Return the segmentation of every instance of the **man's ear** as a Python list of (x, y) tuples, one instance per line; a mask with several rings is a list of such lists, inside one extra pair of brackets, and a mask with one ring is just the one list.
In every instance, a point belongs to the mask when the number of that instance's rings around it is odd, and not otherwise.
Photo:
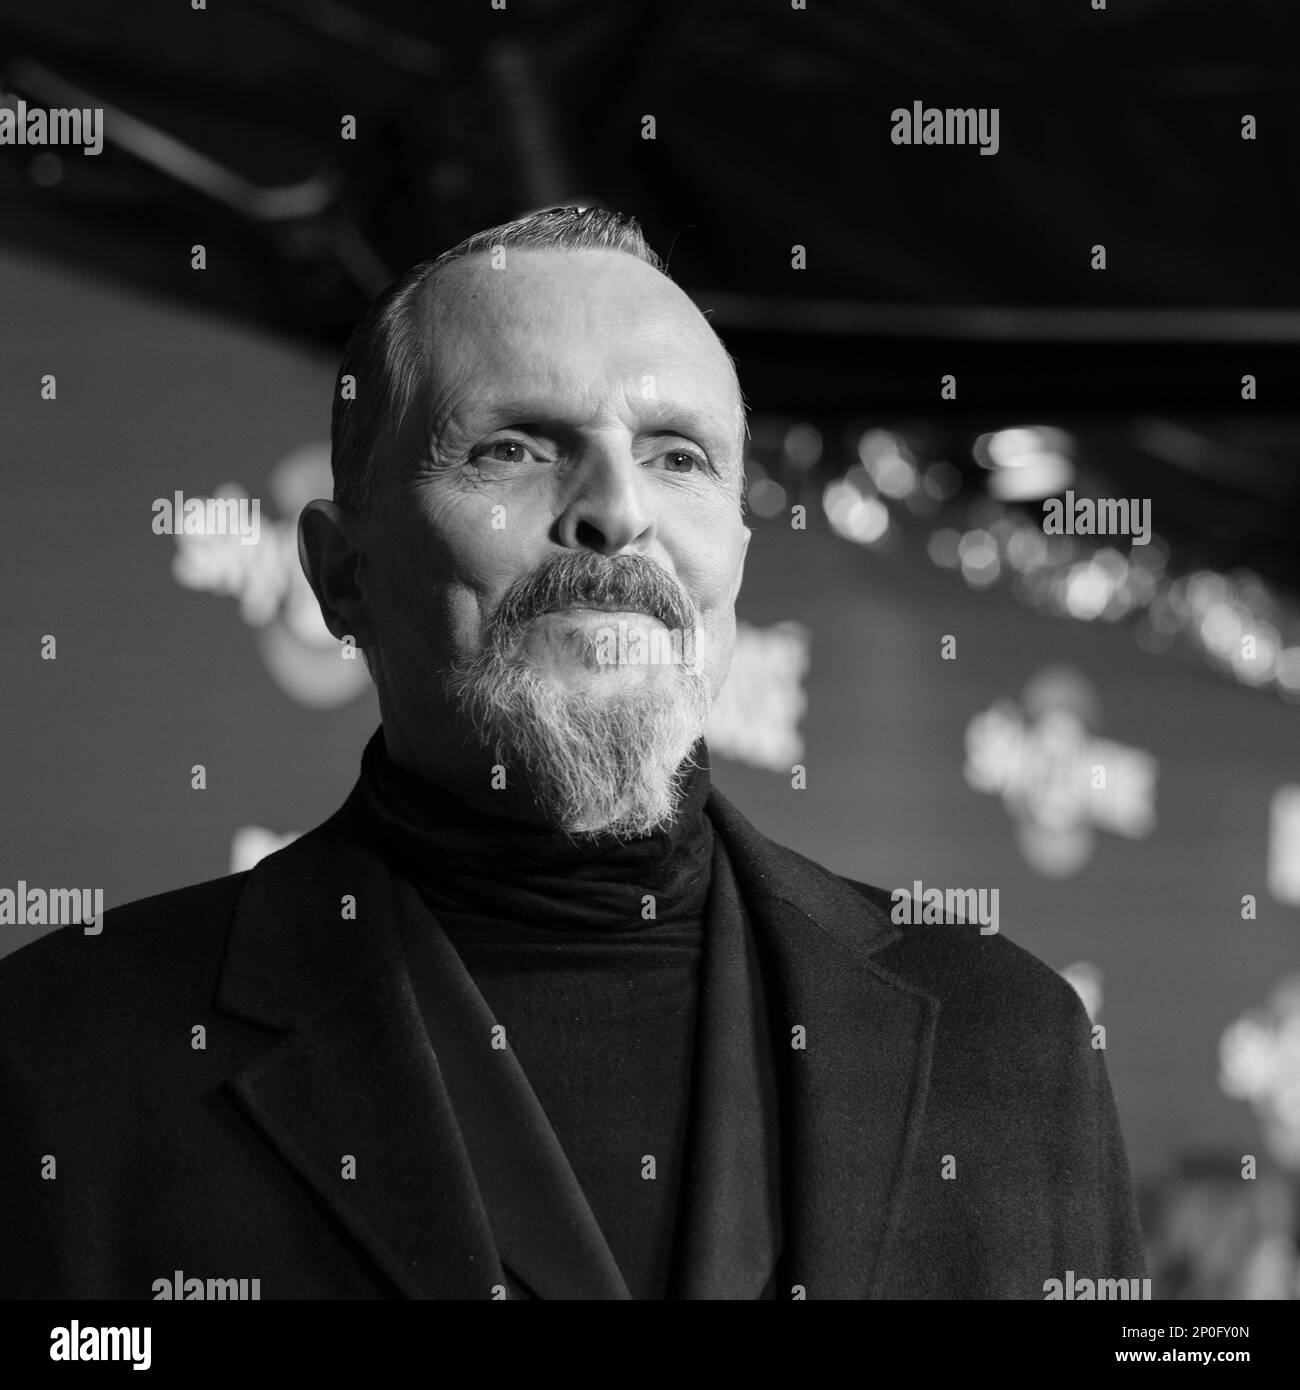
[(368, 602), (359, 582), (359, 562), (364, 552), (362, 526), (353, 513), (332, 502), (318, 499), (310, 502), (303, 508), (298, 521), (298, 550), (301, 566), (318, 603), (325, 625), (333, 636), (340, 640), (350, 635), (361, 648), (372, 645), (372, 632)]
[(734, 581), (730, 596), (730, 601), (733, 607), (742, 585), (745, 565), (749, 545), (754, 532), (749, 528), (745, 527), (742, 547)]

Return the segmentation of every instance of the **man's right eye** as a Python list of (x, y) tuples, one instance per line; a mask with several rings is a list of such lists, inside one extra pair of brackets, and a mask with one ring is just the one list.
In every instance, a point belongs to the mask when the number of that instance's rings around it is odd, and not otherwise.
[(516, 440), (496, 440), (480, 446), (471, 455), (472, 460), (486, 459), (504, 463), (523, 463), (533, 451), (528, 445)]

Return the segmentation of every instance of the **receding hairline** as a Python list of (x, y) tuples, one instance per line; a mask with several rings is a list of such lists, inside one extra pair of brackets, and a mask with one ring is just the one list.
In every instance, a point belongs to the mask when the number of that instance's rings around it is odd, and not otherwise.
[[(541, 246), (508, 249), (504, 271), (508, 276), (511, 258), (520, 257), (536, 262), (546, 259), (598, 257), (612, 265), (628, 262), (642, 266), (659, 282), (670, 289), (678, 302), (690, 308), (706, 328), (712, 340), (719, 346), (734, 369), (734, 363), (721, 338), (704, 312), (685, 290), (660, 267), (618, 248), (576, 246)], [(470, 271), (482, 276), (484, 259), (492, 257), (489, 249), (463, 255), (439, 265), (433, 266), (405, 307), (405, 312), (419, 317), (426, 327), (431, 325), (439, 295), (451, 293), (456, 279), (465, 280)], [(503, 271), (497, 268), (492, 274), (500, 275)]]

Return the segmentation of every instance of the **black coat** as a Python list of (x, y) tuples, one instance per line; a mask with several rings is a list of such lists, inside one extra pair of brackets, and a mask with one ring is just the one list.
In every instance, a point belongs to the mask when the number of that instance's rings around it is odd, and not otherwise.
[[(525, 1289), (543, 1297), (620, 1297), (620, 1280), (584, 1222), (534, 1201), (535, 1229), (517, 1231), (506, 1254), (493, 1236), (467, 1152), (409, 970), (390, 923), (414, 891), (360, 843), (343, 811), (251, 870), (110, 910), (97, 937), (69, 926), (0, 961), (0, 1297), (151, 1297), (160, 1278), (259, 1278), (261, 1298), (491, 1298)], [(1043, 1298), (1048, 1279), (1139, 1278), (1145, 1273), (1126, 1162), (1105, 1069), (1077, 995), (1054, 971), (1005, 939), (967, 926), (895, 926), (888, 893), (838, 876), (759, 834), (715, 788), (706, 807), (731, 866), (768, 974), (784, 1111), (784, 1247), (776, 1298)], [(563, 1208), (568, 1165), (553, 1153), (554, 1170), (537, 1179)], [(358, 920), (342, 919), (337, 904), (355, 895)], [(539, 1120), (520, 1091), (521, 1127)], [(800, 1026), (806, 1046), (788, 1046)]]

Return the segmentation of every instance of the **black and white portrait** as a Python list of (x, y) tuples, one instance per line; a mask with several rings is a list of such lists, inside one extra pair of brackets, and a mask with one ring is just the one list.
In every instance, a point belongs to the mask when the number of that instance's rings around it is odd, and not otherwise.
[[(1230, 27), (1182, 4), (940, 7), (542, 4), (142, 4), (119, 16), (66, 0), (0, 22), (0, 447), (9, 506), (0, 902), (0, 1293), (9, 1300), (100, 1301), (1281, 1301), (1299, 1298), (1300, 852), (1300, 522), (1289, 116), (1279, 82), (1295, 19), (1262, 1)], [(121, 1310), (47, 1328), (53, 1360), (149, 1360)]]

